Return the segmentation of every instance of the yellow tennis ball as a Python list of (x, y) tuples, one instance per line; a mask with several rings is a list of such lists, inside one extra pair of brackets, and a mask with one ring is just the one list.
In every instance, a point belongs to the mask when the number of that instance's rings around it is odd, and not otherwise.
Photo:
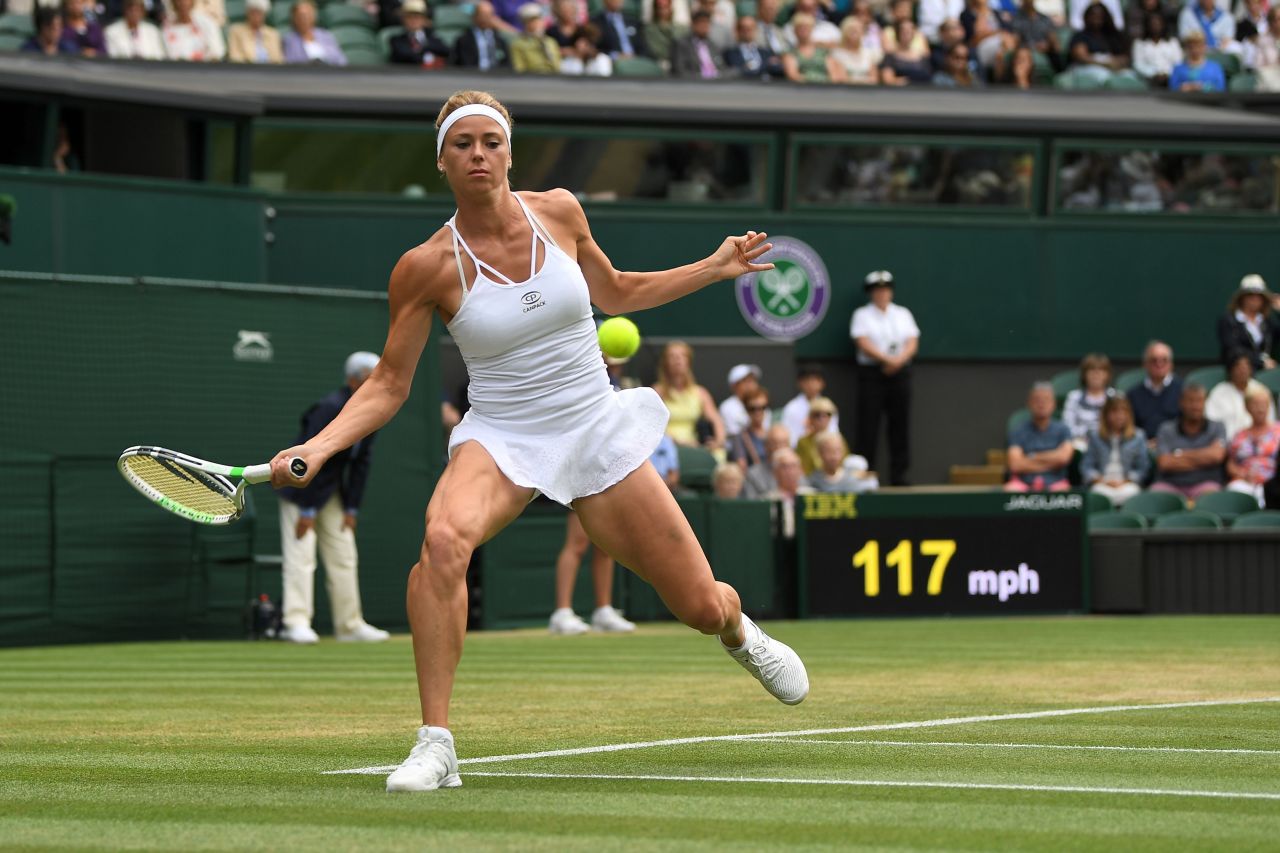
[(632, 321), (625, 317), (619, 316), (605, 320), (598, 328), (598, 338), (601, 349), (607, 356), (617, 359), (629, 358), (639, 349), (641, 338), (638, 328)]

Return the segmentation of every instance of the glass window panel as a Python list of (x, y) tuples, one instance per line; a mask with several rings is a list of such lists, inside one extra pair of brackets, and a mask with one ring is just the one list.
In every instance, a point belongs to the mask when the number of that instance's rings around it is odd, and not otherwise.
[(808, 143), (798, 145), (796, 164), (796, 203), (802, 206), (844, 207), (982, 207), (1031, 210), (1035, 154), (1033, 147), (988, 147), (972, 144), (923, 143), (917, 144), (881, 143), (852, 144)]
[(1064, 151), (1058, 163), (1056, 202), (1061, 210), (1136, 213), (1217, 214), (1271, 214), (1278, 210), (1277, 154), (1237, 152), (1182, 152), (1134, 148), (1128, 149)]
[[(637, 136), (571, 136), (543, 131), (516, 131), (511, 182), (516, 189), (540, 191), (562, 186), (585, 199), (599, 202), (654, 201), (765, 204), (769, 147), (766, 141), (741, 142)], [(447, 195), (448, 187), (435, 168), (434, 132), (431, 128), (382, 126), (371, 128), (272, 126), (264, 123), (254, 132), (252, 184), (263, 189), (285, 191), (428, 195)]]

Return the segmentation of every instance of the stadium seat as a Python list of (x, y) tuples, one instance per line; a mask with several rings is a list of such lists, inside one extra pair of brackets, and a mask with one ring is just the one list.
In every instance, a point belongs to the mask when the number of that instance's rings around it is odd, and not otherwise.
[(1144, 529), (1148, 527), (1147, 521), (1140, 515), (1133, 513), (1111, 510), (1113, 511), (1092, 512), (1087, 515), (1087, 527), (1091, 530)]
[(737, 0), (737, 13), (738, 17), (748, 16), (755, 17), (757, 13), (757, 4), (756, 0)]
[(663, 77), (665, 73), (660, 65), (654, 60), (643, 57), (633, 57), (629, 58), (617, 58), (613, 64), (613, 75), (619, 77)]
[(1221, 520), (1214, 514), (1198, 510), (1186, 510), (1175, 512), (1167, 513), (1156, 518), (1153, 525), (1153, 529), (1221, 529), (1223, 525)]
[(1219, 383), (1226, 379), (1226, 370), (1221, 366), (1214, 365), (1190, 371), (1184, 378), (1184, 386), (1188, 384), (1199, 384), (1210, 390)]
[(1088, 513), (1098, 513), (1111, 511), (1114, 508), (1111, 500), (1105, 495), (1097, 492), (1089, 491), (1084, 494), (1085, 502), (1085, 511)]
[(1053, 387), (1055, 396), (1060, 407), (1069, 392), (1080, 387), (1080, 371), (1077, 367), (1073, 369), (1056, 373), (1049, 381)]
[(680, 470), (680, 484), (688, 488), (698, 491), (710, 491), (712, 486), (712, 476), (717, 464), (715, 457), (709, 452), (702, 448), (681, 445), (677, 445), (678, 459)]
[(324, 7), (321, 12), (320, 17), (322, 26), (331, 29), (348, 26), (360, 26), (372, 32), (375, 27), (375, 22), (372, 16), (362, 8), (345, 3), (335, 3)]
[(471, 26), (472, 9), (470, 5), (460, 5), (440, 4), (432, 8), (433, 23), (438, 35), (441, 29), (463, 30)]
[(291, 24), (291, 14), (292, 8), (290, 3), (284, 2), (276, 2), (272, 6), (268, 14), (268, 23), (272, 26), (280, 30), (283, 37), (285, 31), (289, 29)]
[(447, 27), (449, 28), (435, 27), (435, 34), (447, 45), (452, 49), (452, 47), (460, 35), (465, 31), (466, 27), (456, 28), (458, 27)]
[(390, 56), (390, 40), (396, 36), (404, 32), (404, 28), (400, 26), (394, 26), (381, 29), (378, 33), (378, 38), (381, 51), (384, 58), (389, 60)]
[(1149, 84), (1145, 81), (1135, 76), (1120, 74), (1114, 74), (1106, 81), (1105, 88), (1112, 90), (1129, 90), (1144, 91), (1150, 88)]
[(0, 52), (15, 52), (19, 51), (23, 43), (27, 40), (28, 36), (14, 33), (0, 33)]
[(1251, 92), (1255, 91), (1257, 82), (1255, 74), (1249, 73), (1241, 73), (1230, 78), (1228, 85), (1228, 90), (1232, 92)]
[(1224, 490), (1219, 492), (1207, 494), (1197, 500), (1194, 505), (1194, 509), (1212, 513), (1218, 516), (1229, 526), (1238, 516), (1259, 510), (1258, 501), (1253, 496), (1230, 490)]
[(1242, 70), (1241, 59), (1237, 54), (1227, 53), (1219, 51), (1210, 51), (1208, 54), (1208, 59), (1215, 61), (1221, 66), (1223, 71), (1227, 78), (1231, 78), (1239, 74)]
[(1114, 387), (1122, 393), (1127, 393), (1141, 384), (1146, 375), (1145, 368), (1138, 367), (1123, 372), (1114, 380)]
[(14, 34), (26, 37), (34, 34), (34, 26), (31, 14), (9, 13), (0, 15), (0, 34)]
[(226, 19), (229, 24), (243, 21), (245, 17), (246, 5), (246, 0), (225, 0), (225, 5)]
[(354, 48), (365, 49), (370, 49), (380, 54), (381, 50), (378, 38), (373, 32), (358, 25), (344, 25), (331, 30), (332, 34), (345, 53)]
[(1072, 68), (1055, 75), (1054, 86), (1060, 89), (1095, 90), (1103, 88), (1105, 84), (1105, 79), (1087, 74), (1077, 74)]
[(1267, 528), (1280, 529), (1280, 511), (1272, 510), (1261, 510), (1239, 515), (1230, 526), (1234, 529), (1250, 529)]
[(1186, 502), (1180, 495), (1168, 492), (1152, 491), (1148, 491), (1137, 494), (1124, 503), (1124, 511), (1144, 516), (1148, 521), (1152, 521), (1157, 517), (1164, 514), (1186, 510)]
[(1011, 413), (1008, 418), (1006, 424), (1006, 436), (1016, 427), (1030, 419), (1030, 412), (1025, 406)]
[(1265, 370), (1255, 374), (1254, 378), (1270, 390), (1274, 396), (1280, 393), (1280, 366), (1269, 370)]
[(342, 45), (343, 51), (350, 65), (366, 67), (371, 66), (380, 66), (387, 63), (387, 58), (379, 48), (363, 44)]

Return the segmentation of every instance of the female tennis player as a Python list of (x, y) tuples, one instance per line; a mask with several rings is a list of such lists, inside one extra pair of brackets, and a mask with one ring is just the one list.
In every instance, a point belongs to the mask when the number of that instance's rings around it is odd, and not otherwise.
[(448, 463), (427, 506), (425, 542), (408, 578), (407, 602), (424, 724), (408, 757), (387, 779), (387, 791), (422, 791), (462, 785), (447, 713), (465, 635), (467, 608), (465, 574), (473, 551), (517, 517), (538, 491), (573, 508), (593, 541), (652, 585), (676, 617), (695, 630), (718, 636), (725, 650), (783, 703), (798, 704), (809, 692), (805, 666), (790, 648), (768, 636), (743, 614), (736, 590), (716, 579), (687, 521), (648, 458), (664, 433), (668, 411), (652, 388), (612, 391), (598, 345), (591, 304), (608, 314), (631, 313), (666, 303), (718, 281), (773, 267), (755, 261), (770, 248), (762, 232), (728, 237), (712, 255), (696, 263), (660, 272), (618, 272), (594, 241), (584, 212), (571, 192), (515, 193), (509, 188), (511, 118), (504, 107), (488, 93), (462, 90), (448, 99), (437, 119), (437, 164), (456, 196), (457, 212), (440, 231), (401, 258), (389, 279), (390, 328), (379, 365), (338, 416), (312, 440), (280, 452), (272, 461), (272, 483), (278, 487), (303, 483), (289, 473), (287, 459), (299, 455), (314, 473), (335, 453), (385, 425), (404, 402), (436, 312), (458, 345), (468, 369), (471, 409), (450, 435)]

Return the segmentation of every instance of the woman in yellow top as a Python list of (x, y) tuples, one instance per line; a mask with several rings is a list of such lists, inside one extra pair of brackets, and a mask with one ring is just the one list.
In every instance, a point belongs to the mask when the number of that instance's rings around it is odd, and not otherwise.
[[(667, 433), (678, 444), (689, 446), (703, 446), (714, 453), (723, 453), (726, 439), (724, 426), (713, 398), (706, 388), (698, 384), (692, 370), (693, 350), (686, 342), (673, 341), (663, 349), (658, 366), (658, 379), (654, 386), (670, 412)], [(699, 440), (698, 422), (705, 419), (710, 427)]]
[[(822, 468), (822, 460), (816, 439), (822, 433), (830, 431), (831, 422), (837, 412), (835, 404), (828, 398), (820, 396), (811, 400), (807, 421), (807, 432), (797, 443), (795, 450), (799, 457), (806, 478)], [(840, 441), (843, 448), (842, 458), (849, 455), (849, 448), (844, 438), (840, 435)]]
[(552, 74), (559, 73), (561, 57), (560, 48), (554, 39), (546, 33), (545, 11), (539, 3), (530, 2), (519, 6), (518, 13), (524, 26), (524, 33), (513, 41), (510, 48), (513, 70), (517, 73), (533, 73)]

